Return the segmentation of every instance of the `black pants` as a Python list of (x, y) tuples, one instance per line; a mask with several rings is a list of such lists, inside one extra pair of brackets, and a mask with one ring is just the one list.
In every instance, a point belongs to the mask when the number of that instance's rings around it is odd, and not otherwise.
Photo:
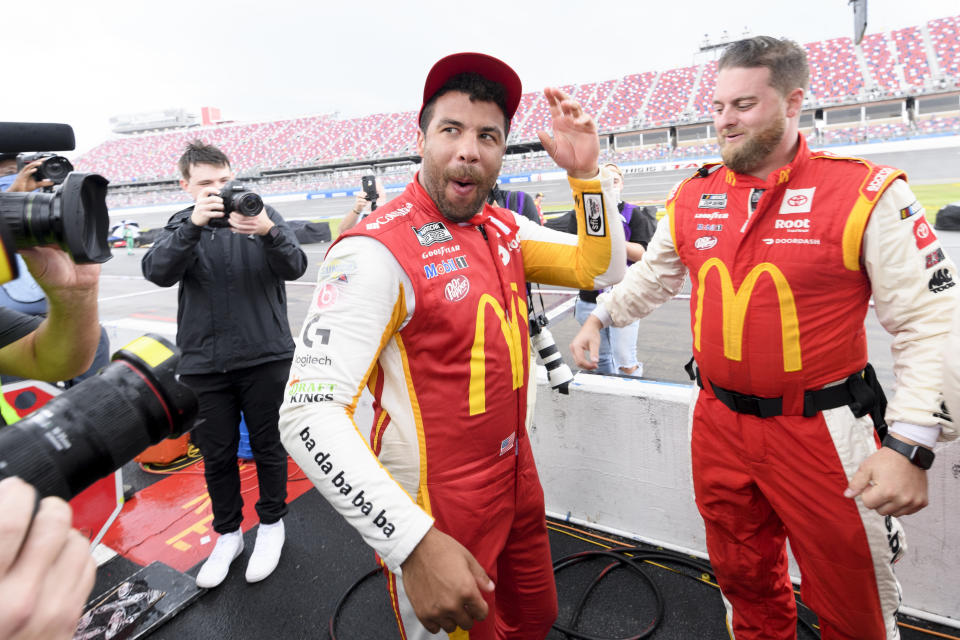
[(286, 513), (287, 454), (279, 438), (278, 417), (291, 362), (287, 359), (223, 373), (182, 375), (182, 381), (197, 392), (200, 422), (191, 435), (204, 457), (206, 482), (212, 505), (214, 530), (222, 535), (240, 528), (243, 517), (238, 460), (240, 412), (244, 415), (256, 466), (260, 497), (255, 507), (261, 523), (270, 524), (279, 521)]

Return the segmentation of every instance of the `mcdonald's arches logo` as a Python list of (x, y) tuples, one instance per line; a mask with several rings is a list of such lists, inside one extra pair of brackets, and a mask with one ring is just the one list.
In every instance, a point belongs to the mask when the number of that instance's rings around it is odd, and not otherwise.
[(774, 264), (766, 262), (755, 265), (735, 290), (728, 269), (719, 258), (710, 258), (698, 270), (697, 302), (695, 313), (694, 336), (694, 347), (700, 352), (703, 304), (706, 289), (705, 280), (715, 268), (720, 279), (722, 302), (722, 334), (725, 358), (736, 361), (742, 361), (742, 345), (745, 320), (751, 296), (759, 278), (765, 274), (770, 277), (776, 289), (779, 305), (784, 372), (799, 371), (802, 367), (799, 333), (799, 324), (794, 297), (790, 286), (782, 272)]

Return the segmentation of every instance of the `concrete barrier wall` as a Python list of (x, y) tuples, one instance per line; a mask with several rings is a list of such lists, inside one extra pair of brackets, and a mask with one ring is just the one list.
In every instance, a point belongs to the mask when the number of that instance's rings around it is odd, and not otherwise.
[[(706, 557), (704, 528), (694, 502), (689, 443), (689, 414), (696, 387), (580, 374), (564, 396), (547, 386), (544, 371), (540, 366), (536, 406), (530, 436), (544, 490), (548, 513), (642, 540)], [(906, 556), (897, 564), (897, 574), (902, 586), (904, 611), (960, 628), (960, 443), (939, 444), (935, 464), (929, 472), (930, 506), (916, 514), (903, 518), (908, 544)], [(791, 558), (791, 574), (796, 578), (800, 574)]]

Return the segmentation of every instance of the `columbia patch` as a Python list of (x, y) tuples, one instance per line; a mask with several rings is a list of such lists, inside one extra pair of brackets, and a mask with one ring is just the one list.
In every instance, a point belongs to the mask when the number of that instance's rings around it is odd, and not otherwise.
[(605, 237), (606, 233), (603, 198), (601, 193), (583, 193), (583, 201), (586, 220), (586, 231), (587, 235), (601, 237)]
[(727, 207), (727, 193), (722, 194), (701, 194), (698, 206), (698, 208), (705, 209), (722, 209)]
[(437, 243), (452, 241), (453, 237), (445, 226), (443, 222), (436, 221), (425, 224), (419, 228), (411, 227), (416, 235), (419, 242), (422, 246), (428, 246)]

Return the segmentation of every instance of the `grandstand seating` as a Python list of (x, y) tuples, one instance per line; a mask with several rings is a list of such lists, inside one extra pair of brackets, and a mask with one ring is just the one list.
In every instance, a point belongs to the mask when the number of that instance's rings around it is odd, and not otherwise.
[(678, 114), (684, 114), (687, 110), (687, 105), (696, 75), (696, 67), (686, 67), (677, 69), (671, 69), (661, 74), (655, 89), (649, 99), (644, 114), (645, 121), (653, 126), (676, 122)]
[(848, 38), (838, 38), (819, 42), (805, 44), (810, 70), (810, 93), (813, 100), (823, 104), (829, 104), (855, 99), (864, 84), (853, 48), (852, 41)]
[[(913, 128), (899, 121), (829, 128), (818, 138), (813, 130), (805, 131), (812, 149), (845, 144), (856, 144), (866, 141), (890, 140), (933, 135), (960, 135), (960, 116), (935, 116), (919, 120)], [(257, 191), (266, 195), (272, 194), (342, 189), (347, 190), (358, 189), (361, 175), (369, 172), (369, 168), (359, 168), (330, 173), (299, 173), (295, 175), (255, 180), (253, 185)], [(674, 149), (667, 143), (662, 143), (615, 150), (602, 150), (600, 162), (616, 162), (622, 165), (635, 163), (665, 161), (699, 161), (720, 156), (715, 141), (681, 145)], [(129, 187), (123, 187), (109, 192), (107, 205), (111, 208), (184, 202), (186, 195), (177, 188), (143, 190)], [(556, 171), (556, 165), (544, 151), (505, 158), (501, 175)], [(385, 185), (395, 187), (412, 181), (416, 169), (416, 165), (407, 165), (379, 175)]]
[(606, 108), (597, 118), (598, 126), (602, 131), (613, 131), (627, 128), (636, 117), (657, 76), (657, 72), (647, 72), (640, 74), (635, 74), (624, 77), (613, 89)]
[[(416, 112), (374, 114), (350, 119), (321, 115), (258, 123), (235, 123), (134, 135), (107, 140), (74, 161), (78, 170), (101, 172), (117, 185), (177, 180), (175, 164), (187, 141), (198, 138), (221, 147), (232, 159), (238, 174), (255, 176), (266, 170), (287, 169), (306, 172), (312, 167), (331, 167), (349, 161), (407, 157), (415, 154)], [(924, 28), (915, 26), (867, 35), (861, 44), (863, 68), (858, 60), (858, 51), (849, 38), (838, 38), (805, 44), (811, 69), (808, 106), (827, 106), (960, 88), (960, 15), (929, 21)], [(594, 114), (601, 133), (618, 133), (709, 120), (717, 63), (711, 60), (687, 67), (637, 73), (618, 78), (561, 87), (581, 102), (587, 112)], [(923, 119), (911, 128), (901, 123), (865, 124), (824, 131), (821, 143), (927, 135), (956, 131), (956, 119)], [(549, 108), (540, 90), (523, 94), (508, 141), (512, 144), (536, 141), (538, 130), (550, 128)], [(328, 173), (264, 181), (273, 192), (294, 189), (337, 188), (341, 179), (346, 187), (356, 183), (354, 172)], [(616, 151), (618, 159), (645, 161), (676, 157), (682, 152), (696, 157), (715, 154), (712, 144), (691, 144), (675, 149), (661, 144)], [(542, 158), (526, 157), (505, 163), (504, 170), (536, 170), (543, 162)], [(128, 201), (131, 195), (116, 189), (115, 201)], [(936, 57), (928, 61), (928, 51)]]
[(716, 61), (711, 60), (703, 65), (702, 74), (698, 86), (698, 90), (693, 102), (693, 110), (696, 115), (701, 118), (706, 118), (711, 116), (713, 110), (712, 103), (713, 89), (714, 91), (716, 81), (717, 65)]
[(918, 90), (922, 88), (930, 74), (929, 66), (922, 43), (920, 29), (915, 26), (896, 30), (892, 32), (893, 38), (900, 55), (906, 83), (909, 90)]
[(960, 16), (942, 18), (928, 22), (928, 30), (930, 34), (933, 47), (941, 73), (957, 78), (960, 77)]
[(893, 94), (901, 90), (900, 82), (897, 76), (895, 66), (897, 59), (892, 53), (888, 39), (884, 33), (874, 33), (865, 36), (862, 43), (863, 52), (869, 68), (869, 72), (876, 88), (882, 93)]

